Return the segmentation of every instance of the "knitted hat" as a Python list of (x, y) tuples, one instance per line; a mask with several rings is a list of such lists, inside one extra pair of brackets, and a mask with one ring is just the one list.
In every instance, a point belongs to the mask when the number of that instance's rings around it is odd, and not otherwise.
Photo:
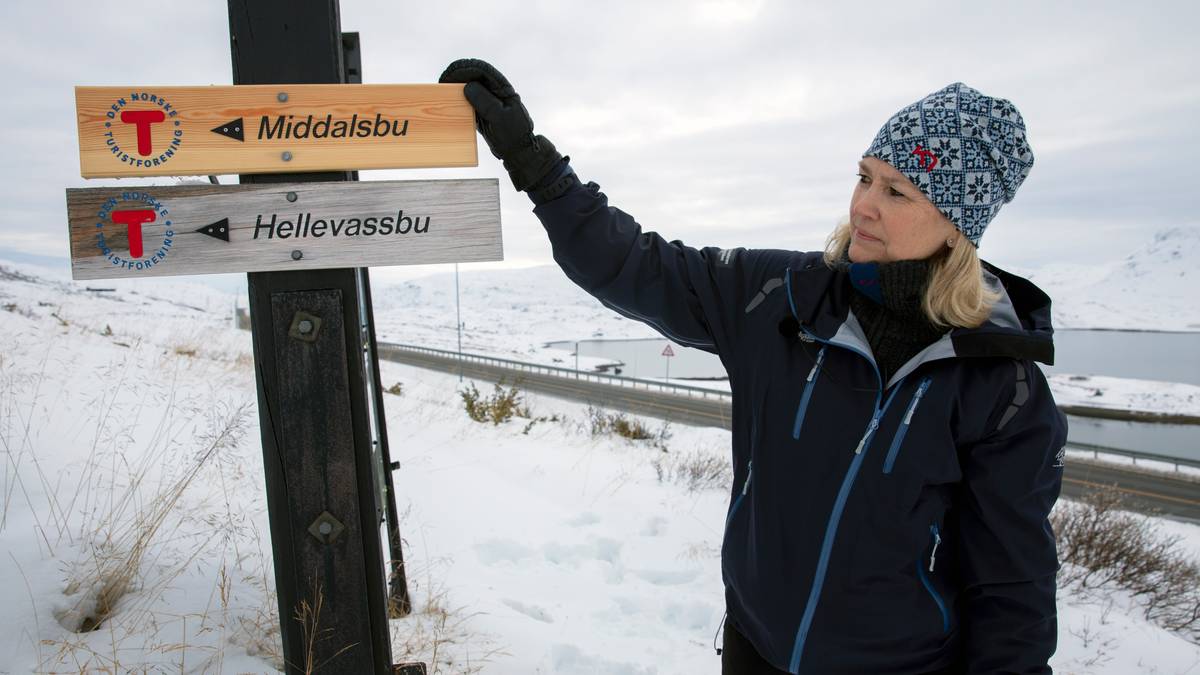
[(960, 82), (956, 82), (900, 110), (885, 123), (862, 157), (875, 157), (890, 164), (917, 186), (963, 235), (977, 247), (985, 229), (1004, 203), (1010, 202), (1032, 167), (1034, 158), (1027, 141), (1024, 122), (1016, 107), (1008, 100), (989, 97)]

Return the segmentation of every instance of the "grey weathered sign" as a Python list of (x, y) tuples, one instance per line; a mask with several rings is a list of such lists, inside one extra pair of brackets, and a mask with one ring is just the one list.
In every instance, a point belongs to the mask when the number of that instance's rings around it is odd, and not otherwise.
[(503, 260), (497, 179), (172, 186), (125, 186), (66, 190), (73, 278), (88, 279), (460, 262)]

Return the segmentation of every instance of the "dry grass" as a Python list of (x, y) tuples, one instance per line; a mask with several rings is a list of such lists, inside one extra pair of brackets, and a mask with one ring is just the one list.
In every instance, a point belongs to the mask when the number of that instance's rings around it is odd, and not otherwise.
[[(142, 571), (147, 555), (184, 492), (216, 453), (237, 443), (243, 435), (248, 411), (245, 405), (214, 416), (213, 426), (200, 449), (184, 472), (147, 500), (132, 507), (132, 518), (124, 519), (126, 503), (140, 502), (139, 496), (130, 491), (119, 496), (116, 503), (121, 506), (108, 514), (85, 546), (86, 561), (75, 571), (79, 574), (71, 578), (64, 592), (69, 596), (80, 596), (75, 606), (58, 617), (65, 628), (79, 632), (88, 632), (98, 629), (116, 610), (118, 605), (134, 586)], [(143, 474), (130, 481), (127, 489), (141, 485), (145, 478)]]
[[(162, 415), (149, 441), (134, 442), (132, 429), (109, 424), (110, 420), (127, 419), (129, 412), (116, 403), (122, 383), (101, 394), (93, 447), (79, 475), (77, 491), (55, 489), (47, 494), (72, 493), (71, 502), (56, 508), (66, 522), (56, 527), (55, 546), (65, 542), (78, 553), (67, 567), (62, 602), (53, 613), (68, 634), (38, 642), (40, 647), (51, 647), (52, 653), (39, 656), (39, 672), (60, 672), (64, 666), (82, 672), (142, 672), (161, 668), (164, 658), (175, 663), (181, 673), (197, 665), (188, 658), (219, 666), (223, 656), (223, 644), (193, 645), (197, 637), (213, 630), (224, 631), (225, 622), (204, 612), (176, 613), (164, 611), (162, 599), (182, 574), (199, 564), (221, 531), (210, 527), (180, 527), (195, 515), (179, 508), (185, 492), (208, 467), (221, 464), (223, 451), (236, 445), (243, 436), (249, 411), (248, 405), (189, 406), (177, 400), (174, 386), (161, 404)], [(192, 440), (192, 450), (188, 453), (177, 436), (206, 413), (208, 422)], [(223, 617), (227, 613), (230, 581), (224, 564), (217, 582)], [(143, 451), (124, 451), (126, 444)]]
[(488, 637), (474, 633), (470, 627), (470, 620), (479, 614), (466, 612), (465, 607), (453, 607), (449, 601), (449, 593), (441, 584), (432, 581), (431, 566), (445, 564), (445, 560), (436, 560), (409, 580), (414, 601), (414, 610), (406, 619), (389, 622), (391, 627), (393, 660), (398, 663), (420, 661), (428, 665), (430, 673), (449, 673), (465, 675), (481, 672), (495, 658), (508, 655), (503, 649), (494, 646)]
[(324, 602), (323, 590), (319, 582), (314, 581), (314, 600), (302, 599), (296, 610), (293, 618), (301, 625), (302, 641), (304, 648), (304, 663), (300, 665), (306, 675), (312, 675), (358, 643), (352, 643), (343, 646), (322, 661), (318, 662), (318, 643), (334, 639), (333, 629), (321, 627), (320, 623)]
[(733, 477), (729, 460), (725, 457), (702, 451), (694, 451), (686, 454), (676, 454), (664, 453), (655, 457), (652, 463), (660, 483), (668, 482), (683, 486), (690, 492), (709, 489), (728, 489)]
[(1141, 604), (1145, 618), (1200, 645), (1200, 563), (1190, 558), (1179, 544), (1181, 538), (1162, 534), (1151, 517), (1122, 510), (1124, 496), (1113, 487), (1090, 492), (1080, 503), (1060, 505), (1051, 518), (1058, 541), (1059, 556), (1066, 563), (1059, 569), (1058, 580), (1061, 585), (1072, 586), (1081, 593), (1117, 588), (1127, 591)]
[(632, 418), (621, 412), (610, 412), (604, 409), (589, 406), (587, 412), (591, 436), (614, 434), (630, 440), (648, 440), (656, 437), (646, 425), (639, 420)]
[(193, 358), (197, 356), (199, 349), (193, 344), (178, 344), (173, 347), (172, 351), (175, 355)]
[(464, 389), (460, 393), (466, 412), (471, 419), (477, 422), (490, 422), (494, 425), (498, 425), (515, 417), (530, 419), (531, 415), (529, 409), (524, 403), (524, 395), (514, 386), (505, 389), (500, 383), (495, 384), (493, 393), (490, 397), (484, 398), (472, 382)]

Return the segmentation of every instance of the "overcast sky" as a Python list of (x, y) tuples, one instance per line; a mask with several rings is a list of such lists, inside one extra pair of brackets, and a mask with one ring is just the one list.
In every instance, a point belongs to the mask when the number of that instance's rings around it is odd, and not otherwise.
[[(342, 0), (342, 29), (362, 34), (364, 82), (433, 83), (446, 64), (458, 57), (484, 57), (506, 73), (521, 94), (540, 131), (572, 158), (578, 174), (601, 185), (613, 204), (633, 214), (646, 227), (689, 244), (816, 249), (848, 207), (857, 161), (882, 123), (899, 108), (955, 80), (1015, 103), (1025, 118), (1037, 163), (1013, 203), (1006, 205), (982, 239), (981, 255), (1001, 267), (1119, 259), (1164, 227), (1200, 224), (1194, 204), (1200, 149), (1200, 49), (1195, 36), (1200, 10), (1190, 2), (752, 2), (414, 2)], [(2, 129), (0, 257), (66, 262), (68, 251), (64, 188), (116, 182), (80, 179), (72, 86), (231, 84), (226, 2), (220, 1), (45, 0), (2, 3), (0, 33), (7, 123)], [(542, 228), (481, 141), (479, 168), (364, 172), (362, 180), (500, 176), (506, 267), (551, 263)], [(430, 268), (379, 268), (372, 277), (394, 279), (434, 271)]]

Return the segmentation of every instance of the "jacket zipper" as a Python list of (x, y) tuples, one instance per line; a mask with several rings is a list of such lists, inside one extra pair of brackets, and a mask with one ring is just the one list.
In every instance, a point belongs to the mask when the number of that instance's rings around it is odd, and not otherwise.
[(742, 490), (734, 502), (727, 517), (726, 530), (734, 515), (740, 506), (743, 500), (748, 493), (750, 487), (752, 475), (753, 460), (748, 461), (748, 469), (747, 476), (744, 482)]
[(904, 438), (910, 426), (917, 407), (922, 397), (930, 386), (932, 377), (925, 377), (915, 393), (904, 418), (894, 437), (887, 454), (882, 473), (890, 474)]
[(823, 345), (819, 351), (815, 362), (806, 379), (806, 384), (798, 407), (793, 430), (793, 439), (799, 439), (800, 432), (811, 397), (815, 385), (816, 377), (820, 370), (824, 359), (827, 347)]
[[(891, 404), (901, 387), (904, 377), (898, 382), (882, 407), (884, 384), (878, 368), (870, 357), (860, 351), (844, 345), (839, 345), (866, 358), (875, 372), (879, 386), (876, 396), (873, 415), (867, 429), (855, 450), (854, 456), (844, 477), (833, 507), (825, 532), (814, 578), (793, 646), (789, 670), (797, 673), (828, 569), (828, 565), (841, 516), (865, 455), (864, 451), (868, 446), (881, 418)], [(811, 338), (828, 346), (829, 342), (818, 338), (801, 325), (801, 330)], [(791, 301), (790, 273), (788, 279), (788, 296)]]
[(941, 542), (941, 538), (936, 523), (931, 526), (931, 530), (934, 540), (934, 545), (931, 554), (930, 559), (929, 572), (934, 572), (937, 549)]
[[(918, 560), (916, 566), (919, 579), (936, 604), (941, 614), (943, 623), (943, 633), (949, 632), (950, 620), (948, 610), (944, 602), (932, 584), (924, 569), (923, 560)], [(933, 572), (937, 546), (942, 542), (936, 523), (930, 526), (930, 530), (934, 544), (930, 557), (929, 571)]]

